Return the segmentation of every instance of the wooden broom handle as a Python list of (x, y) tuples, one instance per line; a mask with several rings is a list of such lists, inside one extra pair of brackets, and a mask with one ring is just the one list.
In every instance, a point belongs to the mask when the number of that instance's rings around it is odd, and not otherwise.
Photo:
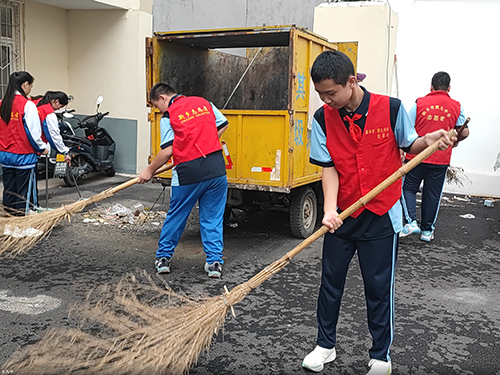
[[(441, 138), (429, 146), (387, 178), (373, 189), (337, 216), (342, 220), (344, 220), (361, 207), (367, 203), (385, 189), (401, 178), (425, 159), (438, 150), (439, 142), (444, 138)], [(322, 227), (285, 255), (282, 259), (290, 259), (292, 258), (315, 241), (320, 237), (328, 232), (329, 228), (324, 224)], [(453, 129), (448, 132), (448, 136), (451, 138), (457, 136), (457, 132)], [(467, 123), (469, 119), (465, 122)]]
[[(114, 194), (119, 191), (129, 187), (137, 183), (139, 177), (135, 177), (137, 178), (132, 179), (113, 188), (106, 190), (112, 194)], [(162, 166), (162, 167), (157, 170), (153, 175), (157, 175), (167, 171), (173, 168), (174, 164), (173, 163), (171, 164)]]

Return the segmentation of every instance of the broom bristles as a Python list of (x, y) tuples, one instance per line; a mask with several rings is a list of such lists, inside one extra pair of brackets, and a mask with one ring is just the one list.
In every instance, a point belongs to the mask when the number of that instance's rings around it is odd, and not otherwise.
[[(70, 313), (82, 319), (81, 329), (53, 329), (38, 343), (18, 353), (14, 353), (9, 360), (2, 368), (13, 370), (19, 374), (30, 373), (35, 369), (45, 374), (64, 374), (68, 373), (83, 374), (92, 369), (92, 373), (109, 374), (121, 373), (125, 367), (130, 374), (186, 374), (202, 352), (208, 350), (213, 337), (222, 327), (230, 307), (239, 302), (251, 291), (287, 265), (292, 256), (290, 252), (262, 270), (248, 281), (239, 285), (224, 295), (198, 300), (194, 300), (177, 294), (165, 283), (165, 289), (159, 288), (144, 271), (143, 276), (148, 280), (149, 284), (139, 283), (133, 274), (125, 276), (115, 288), (108, 285), (100, 288), (100, 300), (92, 304), (88, 298), (86, 303), (73, 307)], [(97, 337), (86, 331), (96, 332)]]
[(7, 256), (14, 257), (23, 253), (30, 249), (39, 241), (50, 234), (54, 227), (58, 225), (62, 220), (66, 219), (70, 220), (71, 216), (81, 211), (86, 207), (93, 203), (98, 202), (113, 195), (108, 189), (88, 199), (80, 200), (69, 205), (64, 205), (56, 209), (26, 216), (4, 216), (0, 217), (0, 256)]
[[(2, 368), (11, 370), (18, 374), (65, 374), (69, 373), (84, 374), (89, 372), (103, 374), (122, 374), (125, 367), (130, 374), (185, 374), (201, 353), (209, 348), (212, 338), (223, 325), (229, 306), (222, 296), (194, 300), (178, 295), (168, 288), (162, 289), (155, 285), (148, 275), (149, 285), (137, 282), (132, 275), (127, 275), (114, 290), (109, 286), (100, 289), (101, 299), (96, 303), (87, 302), (76, 306), (71, 310), (71, 314), (83, 319), (79, 329), (53, 329), (38, 343), (12, 355)], [(144, 303), (139, 299), (147, 299), (149, 303)], [(250, 289), (240, 287), (241, 291)], [(245, 296), (237, 296), (240, 300)]]

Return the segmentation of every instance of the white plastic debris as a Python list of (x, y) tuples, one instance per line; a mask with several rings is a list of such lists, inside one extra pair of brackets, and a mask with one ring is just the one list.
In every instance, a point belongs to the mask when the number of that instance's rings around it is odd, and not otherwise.
[(27, 229), (22, 230), (18, 227), (13, 227), (7, 224), (4, 229), (4, 235), (9, 236), (11, 236), (15, 238), (32, 237), (36, 237), (42, 235), (43, 235), (43, 231), (31, 227), (25, 228)]
[(475, 216), (472, 214), (463, 214), (465, 215), (460, 215), (458, 216), (466, 219), (475, 219)]
[(465, 198), (454, 196), (453, 200), (454, 199), (460, 201), (469, 202), (470, 200), (469, 198)]
[(86, 218), (83, 220), (83, 223), (92, 223), (96, 222), (96, 219)]
[(488, 207), (492, 207), (494, 206), (494, 202), (493, 200), (485, 199), (484, 202), (484, 206)]
[[(142, 203), (138, 202), (131, 206), (131, 212), (134, 213), (135, 216), (138, 216), (140, 212), (144, 211), (144, 205)], [(137, 214), (135, 213), (138, 212)]]
[(496, 170), (500, 168), (500, 152), (499, 154), (498, 152), (496, 161), (493, 167), (493, 168), (496, 173)]
[(126, 207), (120, 204), (115, 204), (106, 211), (108, 215), (115, 215), (122, 216), (126, 216), (132, 213), (132, 211)]

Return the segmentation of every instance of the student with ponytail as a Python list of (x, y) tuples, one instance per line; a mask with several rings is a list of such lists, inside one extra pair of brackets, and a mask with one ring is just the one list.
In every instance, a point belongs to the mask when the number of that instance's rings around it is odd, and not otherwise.
[(41, 138), (41, 125), (35, 104), (27, 98), (33, 86), (34, 78), (28, 72), (20, 71), (11, 74), (5, 94), (0, 103), (0, 164), (2, 165), (4, 190), (3, 195), (3, 204), (7, 212), (14, 215), (21, 215), (29, 211), (29, 198), (36, 187), (35, 169), (37, 158), (37, 153), (44, 155), (48, 153), (47, 145)]
[(37, 104), (38, 112), (42, 129), (42, 140), (48, 143), (60, 153), (65, 155), (65, 160), (67, 164), (70, 164), (71, 158), (69, 155), (69, 148), (64, 143), (59, 128), (58, 120), (55, 111), (64, 107), (70, 102), (68, 97), (63, 91), (47, 91), (45, 94)]

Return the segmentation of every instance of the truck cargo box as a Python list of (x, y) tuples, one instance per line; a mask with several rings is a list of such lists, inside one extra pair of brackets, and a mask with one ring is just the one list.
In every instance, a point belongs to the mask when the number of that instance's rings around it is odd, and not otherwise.
[[(322, 105), (310, 79), (310, 68), (316, 56), (326, 49), (338, 49), (350, 56), (356, 67), (357, 43), (331, 43), (321, 36), (294, 26), (268, 27), (155, 33), (154, 38), (147, 38), (147, 93), (155, 83), (162, 82), (168, 83), (179, 93), (189, 96), (202, 96), (219, 108), (229, 121), (229, 127), (221, 138), (229, 184), (228, 205), (248, 210), (253, 206), (269, 208), (282, 208), (290, 210), (291, 230), (296, 235), (303, 238), (313, 232), (318, 212), (317, 197), (320, 193), (321, 168), (309, 163), (309, 147), (311, 123), (314, 111)], [(152, 107), (151, 117), (152, 155), (153, 159), (160, 150), (159, 112)], [(172, 174), (166, 173), (160, 177), (169, 178)]]

